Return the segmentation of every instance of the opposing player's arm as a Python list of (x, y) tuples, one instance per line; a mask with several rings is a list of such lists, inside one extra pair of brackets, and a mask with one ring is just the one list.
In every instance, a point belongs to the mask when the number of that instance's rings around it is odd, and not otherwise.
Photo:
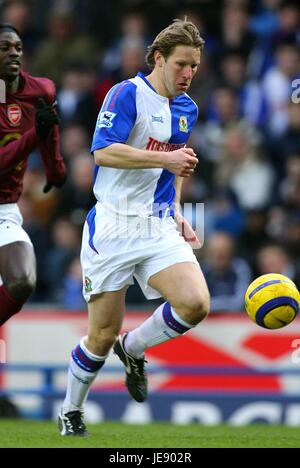
[(184, 148), (169, 152), (149, 151), (132, 147), (126, 144), (116, 143), (94, 151), (95, 163), (100, 166), (122, 169), (136, 169), (159, 168), (166, 169), (173, 173), (182, 177), (188, 177), (193, 173), (194, 169), (198, 162), (196, 155), (191, 148)]
[(43, 191), (46, 193), (50, 190), (52, 186), (60, 187), (66, 181), (66, 167), (61, 153), (60, 144), (60, 136), (58, 123), (59, 119), (55, 120), (56, 112), (56, 90), (53, 82), (49, 80), (45, 80), (45, 85), (47, 92), (47, 97), (39, 102), (39, 108), (37, 112), (37, 119), (40, 115), (40, 121), (41, 134), (38, 147), (40, 152), (41, 158), (47, 181)]
[(66, 167), (63, 158), (61, 154), (60, 145), (60, 138), (59, 129), (56, 125), (46, 140), (41, 140), (39, 143), (39, 148), (42, 162), (46, 177), (47, 182), (44, 191), (45, 193), (49, 191), (52, 186), (60, 187), (65, 182), (66, 178)]

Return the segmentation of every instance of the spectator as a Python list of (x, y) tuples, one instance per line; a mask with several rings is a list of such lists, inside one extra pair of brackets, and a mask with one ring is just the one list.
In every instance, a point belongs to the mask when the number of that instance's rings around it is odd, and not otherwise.
[(1, 17), (1, 22), (12, 24), (19, 32), (21, 36), (24, 47), (24, 51), (27, 57), (31, 57), (35, 50), (41, 38), (41, 34), (36, 30), (33, 24), (33, 18), (31, 10), (31, 6), (29, 2), (25, 0), (10, 0), (5, 3), (3, 11)]
[(250, 23), (250, 29), (256, 36), (265, 40), (269, 37), (273, 36), (279, 28), (278, 8), (281, 0), (262, 0), (257, 4), (257, 8), (254, 15), (252, 15)]
[(236, 312), (244, 310), (244, 294), (251, 280), (251, 272), (247, 263), (242, 259), (235, 256), (235, 244), (233, 238), (225, 233), (220, 232), (214, 234), (208, 239), (205, 251), (206, 251), (205, 260), (203, 266), (204, 273), (211, 296), (211, 311), (216, 312), (226, 311), (227, 312)]
[(260, 209), (266, 207), (271, 201), (274, 177), (274, 173), (271, 165), (266, 161), (261, 158), (256, 145), (244, 132), (241, 126), (230, 128), (226, 134), (224, 146), (224, 156), (218, 163), (216, 171), (216, 183), (218, 187), (231, 189), (236, 196), (240, 206), (246, 210), (253, 209)]
[(288, 114), (288, 103), (290, 102), (292, 89), (292, 83), (294, 79), (299, 78), (300, 74), (300, 55), (298, 47), (296, 45), (289, 43), (280, 43), (276, 51), (276, 65), (267, 72), (262, 83), (262, 88), (267, 107), (268, 131), (271, 137), (276, 137), (279, 135), (283, 135), (289, 125)]
[(287, 158), (286, 163), (286, 176), (281, 182), (279, 186), (279, 191), (280, 197), (283, 203), (289, 205), (293, 198), (295, 193), (297, 192), (297, 188), (300, 184), (300, 153), (298, 154), (292, 154)]
[(225, 232), (235, 238), (239, 238), (244, 231), (245, 227), (245, 214), (238, 204), (236, 196), (229, 190), (223, 190), (216, 193), (213, 199), (205, 203), (205, 238), (209, 238), (212, 232), (217, 231)]
[(266, 119), (266, 108), (261, 89), (258, 81), (248, 79), (247, 72), (247, 58), (238, 52), (231, 52), (224, 56), (221, 62), (222, 77), (227, 87), (233, 88), (239, 97), (240, 105), (240, 115), (252, 124), (252, 125), (264, 128)]
[[(269, 213), (268, 209), (264, 209), (251, 209), (244, 212), (244, 228), (238, 239), (238, 250), (241, 256), (250, 264), (251, 268), (254, 268), (255, 264), (255, 253), (266, 244), (271, 242), (272, 238), (268, 230)], [(277, 219), (275, 222), (281, 221)], [(277, 222), (276, 226), (278, 226)]]
[(119, 66), (111, 73), (102, 73), (97, 88), (97, 100), (99, 107), (101, 107), (106, 94), (113, 85), (129, 77), (134, 77), (138, 71), (144, 71), (144, 45), (141, 39), (137, 37), (125, 37), (120, 41), (119, 48)]
[(63, 281), (63, 288), (61, 292), (61, 304), (64, 309), (74, 311), (81, 311), (86, 310), (86, 304), (83, 298), (82, 291), (82, 287), (83, 283), (82, 278), (82, 272), (79, 257), (75, 257), (70, 263), (67, 270), (66, 275)]
[(132, 8), (122, 14), (120, 21), (120, 35), (114, 40), (110, 44), (105, 51), (101, 66), (104, 73), (108, 75), (113, 74), (119, 69), (123, 67), (121, 66), (122, 60), (122, 56), (124, 53), (124, 45), (131, 43), (139, 43), (143, 52), (146, 50), (147, 45), (151, 43), (151, 38), (148, 33), (148, 29), (147, 20), (143, 12), (133, 8)]
[(92, 192), (94, 162), (92, 157), (88, 151), (76, 154), (70, 162), (69, 169), (69, 177), (64, 188), (60, 193), (60, 203), (58, 207), (57, 214), (62, 215), (68, 215), (76, 226), (82, 227), (88, 212), (96, 202)]
[(257, 145), (261, 140), (261, 136), (254, 126), (249, 123), (246, 119), (241, 118), (241, 101), (236, 91), (231, 87), (223, 85), (217, 87), (213, 92), (211, 96), (210, 103), (206, 111), (207, 122), (204, 125), (200, 123), (197, 124), (194, 132), (193, 139), (200, 150), (204, 158), (213, 162), (219, 161), (223, 154), (224, 138), (227, 130), (235, 126), (241, 126), (245, 134)]
[(293, 258), (298, 270), (300, 271), (300, 241), (299, 243), (300, 235), (300, 216), (299, 211), (291, 214), (287, 217), (284, 231), (283, 240), (291, 258)]
[(48, 300), (51, 301), (56, 302), (60, 300), (62, 290), (63, 290), (64, 279), (70, 263), (75, 257), (79, 255), (80, 245), (80, 230), (66, 217), (56, 218), (52, 228), (52, 246), (45, 255), (45, 260), (48, 268), (43, 272), (39, 272), (46, 283), (49, 285)]
[(289, 41), (299, 46), (300, 42), (300, 10), (298, 1), (292, 0), (283, 0), (279, 6), (278, 12), (279, 26), (277, 31), (275, 32), (274, 39), (275, 44), (280, 42)]
[(249, 55), (254, 44), (255, 38), (250, 29), (250, 18), (245, 6), (227, 4), (224, 8), (222, 14), (221, 48), (221, 55), (232, 50), (238, 50), (246, 57)]
[(62, 125), (75, 124), (82, 125), (88, 130), (90, 135), (92, 136), (95, 126), (95, 122), (99, 111), (96, 100), (96, 73), (94, 68), (85, 62), (74, 62), (67, 65), (62, 75), (61, 83), (61, 87), (57, 95), (60, 116), (62, 120)]
[(300, 105), (291, 102), (287, 105), (288, 121), (289, 123), (287, 128), (282, 135), (279, 136), (279, 138), (274, 138), (269, 142), (269, 146), (272, 158), (279, 180), (284, 176), (286, 160), (289, 155), (292, 154), (300, 153)]
[(81, 35), (74, 31), (74, 25), (75, 19), (71, 11), (54, 10), (49, 14), (48, 25), (49, 35), (40, 44), (36, 49), (33, 61), (33, 71), (37, 74), (44, 75), (52, 79), (58, 85), (60, 85), (65, 63), (80, 60), (85, 60), (89, 59), (93, 61), (98, 54), (97, 49), (95, 45), (89, 36)]
[(189, 92), (190, 95), (195, 102), (197, 102), (199, 113), (199, 119), (202, 120), (205, 118), (207, 108), (210, 103), (210, 98), (213, 92), (217, 85), (217, 75), (213, 68), (211, 64), (212, 60), (212, 56), (207, 52), (201, 57), (201, 61), (196, 74), (192, 82)]
[(61, 138), (62, 152), (68, 165), (73, 157), (80, 152), (89, 151), (90, 143), (89, 134), (87, 129), (83, 126), (75, 123), (71, 123), (65, 127), (61, 133)]
[(261, 249), (257, 254), (256, 260), (257, 262), (257, 271), (258, 275), (270, 273), (276, 273), (284, 275), (290, 278), (299, 288), (300, 284), (300, 277), (295, 264), (291, 259), (284, 248), (279, 245), (273, 244), (269, 244)]

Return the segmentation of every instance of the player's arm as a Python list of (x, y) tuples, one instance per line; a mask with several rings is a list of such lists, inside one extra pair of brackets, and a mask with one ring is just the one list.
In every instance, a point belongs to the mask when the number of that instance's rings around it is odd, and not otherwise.
[(178, 176), (176, 176), (174, 183), (175, 193), (175, 197), (174, 201), (175, 207), (175, 212), (177, 213), (181, 213), (181, 204), (180, 206), (181, 201), (181, 197), (183, 181), (184, 180), (182, 177)]
[(66, 168), (60, 149), (60, 139), (59, 128), (56, 124), (46, 139), (41, 139), (38, 147), (39, 147), (42, 162), (46, 177), (47, 182), (44, 188), (44, 192), (46, 193), (53, 187), (51, 186), (59, 187), (65, 183), (66, 177)]
[(166, 169), (173, 173), (182, 177), (189, 177), (192, 173), (198, 162), (196, 155), (191, 148), (183, 148), (171, 152), (149, 151), (132, 147), (126, 144), (116, 143), (94, 151), (94, 156), (96, 165), (121, 169), (137, 169), (160, 168)]
[(53, 83), (49, 81), (48, 84), (48, 93), (47, 102), (42, 97), (39, 101), (39, 106), (36, 115), (36, 126), (37, 132), (40, 138), (38, 147), (40, 152), (41, 158), (47, 181), (43, 191), (46, 193), (54, 186), (59, 187), (66, 181), (66, 168), (61, 153), (60, 148), (59, 119), (57, 115), (56, 109), (55, 88)]
[(187, 177), (191, 174), (198, 161), (193, 150), (186, 148), (167, 153), (162, 151), (148, 151), (145, 149), (138, 149), (126, 144), (135, 125), (137, 118), (136, 95), (136, 86), (128, 80), (115, 86), (107, 95), (98, 117), (91, 150), (94, 156), (96, 165), (107, 167), (122, 169), (137, 169), (160, 168), (167, 169), (172, 173)]
[(38, 141), (38, 136), (34, 127), (23, 134), (20, 139), (12, 141), (7, 144), (3, 147), (0, 147), (0, 176), (10, 172), (13, 169), (21, 162), (28, 158), (29, 154), (37, 147)]
[[(175, 213), (174, 218), (177, 223), (177, 228), (180, 233), (184, 238), (186, 242), (190, 244), (193, 249), (198, 249), (201, 247), (201, 243), (198, 238), (194, 230), (188, 221), (184, 217), (181, 213), (182, 213), (181, 206), (181, 198), (182, 188), (184, 180), (182, 177), (178, 176), (174, 180), (175, 196), (174, 202), (175, 206)], [(196, 122), (198, 117), (198, 109), (196, 105), (195, 105), (192, 122), (190, 128), (192, 129)]]
[(181, 213), (181, 203), (180, 205), (183, 180), (185, 180), (181, 177), (177, 176), (174, 182), (174, 186), (176, 193), (174, 202), (175, 206), (175, 213), (174, 217), (177, 224), (177, 228), (180, 233), (184, 238), (186, 242), (190, 244), (193, 249), (197, 249), (201, 247), (201, 244), (195, 232), (190, 224), (184, 217)]

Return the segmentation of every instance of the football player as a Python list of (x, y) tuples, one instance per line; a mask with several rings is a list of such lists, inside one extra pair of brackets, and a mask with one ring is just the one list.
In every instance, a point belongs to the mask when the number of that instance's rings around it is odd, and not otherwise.
[(40, 153), (46, 176), (45, 193), (49, 191), (52, 186), (60, 186), (64, 183), (66, 176), (66, 168), (60, 151), (59, 120), (55, 110), (56, 93), (54, 83), (46, 78), (36, 78), (22, 71), (21, 64), (23, 50), (22, 45), (22, 40), (17, 30), (11, 24), (0, 24), (0, 80), (1, 85), (0, 124), (0, 275), (2, 284), (0, 288), (0, 326), (4, 324), (9, 318), (18, 313), (35, 288), (36, 278), (36, 261), (33, 247), (29, 237), (22, 227), (22, 217), (17, 204), (22, 192), (24, 175), (26, 170), (29, 156), (33, 150), (38, 149)]

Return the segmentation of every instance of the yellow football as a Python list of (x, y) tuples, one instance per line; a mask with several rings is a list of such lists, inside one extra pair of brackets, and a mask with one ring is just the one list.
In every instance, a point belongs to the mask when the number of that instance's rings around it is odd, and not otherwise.
[(246, 310), (249, 316), (255, 323), (264, 328), (271, 329), (278, 329), (287, 325), (293, 321), (299, 311), (300, 301), (300, 294), (295, 284), (286, 276), (279, 274), (265, 274), (254, 280), (249, 286), (245, 295), (245, 304)]

